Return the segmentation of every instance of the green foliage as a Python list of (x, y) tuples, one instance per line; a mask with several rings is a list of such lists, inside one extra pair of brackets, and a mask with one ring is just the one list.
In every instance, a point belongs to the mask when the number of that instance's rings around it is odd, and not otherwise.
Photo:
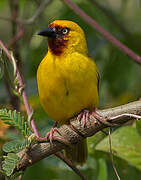
[(3, 165), (2, 164), (2, 169), (5, 171), (7, 176), (10, 176), (13, 172), (14, 169), (17, 165), (20, 159), (16, 154), (12, 153), (8, 153), (8, 155), (6, 156), (4, 156), (4, 160), (5, 158)]
[[(81, 180), (81, 178), (67, 166), (66, 165), (64, 162), (60, 161), (54, 156), (50, 157), (49, 157), (35, 164), (31, 167), (28, 168), (24, 175), (23, 180), (40, 180), (38, 179), (45, 180), (47, 179), (52, 180), (66, 180), (64, 179), (71, 180)], [(77, 166), (83, 174), (90, 180), (93, 180), (97, 178), (97, 172), (98, 170), (96, 166), (97, 166), (97, 162), (92, 158), (88, 158), (88, 163), (82, 167)], [(39, 170), (40, 168), (40, 172), (39, 174)], [(56, 168), (57, 166), (57, 170)]]
[(27, 122), (25, 121), (23, 116), (21, 116), (20, 112), (13, 111), (13, 113), (10, 109), (9, 111), (5, 109), (0, 109), (0, 119), (4, 121), (5, 123), (10, 125), (16, 127), (19, 131), (24, 137), (26, 139), (19, 139), (19, 137), (17, 137), (17, 139), (11, 141), (4, 144), (3, 147), (3, 151), (9, 154), (6, 156), (4, 156), (4, 161), (2, 167), (5, 172), (7, 176), (11, 176), (10, 179), (13, 180), (18, 176), (22, 173), (21, 172), (15, 173), (17, 174), (12, 174), (15, 167), (17, 166), (20, 159), (16, 154), (18, 152), (25, 148), (28, 148), (31, 142), (27, 139), (29, 136), (31, 132)]
[[(16, 180), (17, 177), (18, 177), (24, 173), (21, 171), (15, 173), (10, 176), (10, 180)], [(19, 180), (17, 179), (17, 180)]]
[[(131, 126), (125, 126), (127, 127), (122, 127), (118, 129), (114, 132), (111, 134), (112, 146), (113, 155), (125, 160), (130, 164), (135, 167), (141, 170), (141, 139), (138, 133), (137, 132), (135, 127)], [(98, 145), (97, 143), (96, 150), (100, 151), (109, 152), (109, 144), (108, 137), (104, 138)]]
[(97, 180), (107, 180), (108, 178), (107, 170), (107, 166), (105, 160), (101, 158), (102, 159), (99, 159), (98, 163), (99, 161), (99, 171)]
[(20, 131), (23, 136), (27, 138), (30, 134), (30, 127), (29, 127), (27, 122), (25, 121), (23, 116), (21, 116), (20, 112), (16, 112), (16, 110), (15, 110), (12, 112), (11, 110), (1, 109), (0, 110), (0, 119), (4, 121), (5, 123), (15, 127)]
[(2, 49), (0, 49), (0, 79), (3, 77), (4, 73), (4, 62), (2, 56)]
[(137, 120), (136, 123), (136, 127), (137, 131), (141, 137), (141, 120)]
[(0, 173), (5, 176), (6, 176), (6, 175), (5, 171), (4, 171), (0, 169)]
[(103, 132), (99, 132), (97, 133), (93, 136), (88, 138), (87, 141), (89, 154), (93, 156), (94, 158), (95, 156), (95, 148), (97, 144), (103, 140), (106, 136)]
[(25, 139), (23, 140), (15, 140), (8, 142), (3, 145), (3, 151), (7, 153), (14, 152), (16, 153), (27, 147), (29, 147), (30, 143), (28, 140), (29, 139)]

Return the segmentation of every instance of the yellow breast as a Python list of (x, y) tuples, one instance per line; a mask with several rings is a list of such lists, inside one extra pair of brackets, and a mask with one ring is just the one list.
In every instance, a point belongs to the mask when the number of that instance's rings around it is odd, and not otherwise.
[(60, 124), (68, 123), (67, 122), (69, 119), (77, 114), (84, 109), (89, 109), (91, 110), (98, 105), (98, 73), (96, 65), (93, 60), (89, 57), (75, 52), (70, 55), (61, 56), (54, 56), (49, 52), (42, 61), (39, 66), (37, 74), (38, 92), (39, 90), (40, 101), (44, 109), (49, 116)]

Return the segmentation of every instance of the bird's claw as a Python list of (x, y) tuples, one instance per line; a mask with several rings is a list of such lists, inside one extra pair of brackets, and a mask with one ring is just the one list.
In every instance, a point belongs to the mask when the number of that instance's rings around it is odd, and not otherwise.
[(78, 115), (77, 119), (82, 125), (82, 127), (85, 127), (86, 126), (86, 122), (89, 121), (90, 111), (88, 110), (84, 110)]
[(53, 136), (55, 132), (59, 133), (60, 134), (59, 130), (57, 129), (59, 128), (53, 127), (46, 135), (46, 139), (50, 141), (51, 145), (52, 144), (53, 138), (55, 136)]

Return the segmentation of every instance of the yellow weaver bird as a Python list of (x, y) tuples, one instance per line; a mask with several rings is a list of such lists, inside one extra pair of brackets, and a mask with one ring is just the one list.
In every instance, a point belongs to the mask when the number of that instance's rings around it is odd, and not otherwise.
[[(48, 51), (46, 55), (39, 65), (37, 73), (37, 80), (38, 88), (40, 99), (41, 104), (48, 115), (60, 125), (69, 123), (69, 119), (73, 117), (81, 112), (86, 116), (85, 109), (92, 111), (98, 104), (98, 92), (99, 76), (97, 67), (93, 59), (88, 55), (88, 51), (84, 32), (79, 25), (71, 21), (63, 20), (56, 20), (50, 24), (47, 29), (39, 32), (38, 35), (41, 35), (47, 37), (48, 43)], [(87, 157), (87, 147), (86, 140), (83, 140), (71, 149), (70, 148), (66, 150), (66, 155), (73, 163), (82, 165), (86, 161)]]

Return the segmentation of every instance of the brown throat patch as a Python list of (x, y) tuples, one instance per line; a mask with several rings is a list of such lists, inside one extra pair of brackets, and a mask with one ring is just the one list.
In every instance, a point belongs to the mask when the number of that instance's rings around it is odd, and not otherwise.
[(66, 48), (67, 42), (69, 40), (65, 40), (63, 37), (58, 37), (60, 38), (56, 38), (52, 39), (54, 38), (49, 38), (48, 40), (48, 44), (52, 53), (55, 55), (59, 56), (60, 55), (63, 53), (65, 46)]

